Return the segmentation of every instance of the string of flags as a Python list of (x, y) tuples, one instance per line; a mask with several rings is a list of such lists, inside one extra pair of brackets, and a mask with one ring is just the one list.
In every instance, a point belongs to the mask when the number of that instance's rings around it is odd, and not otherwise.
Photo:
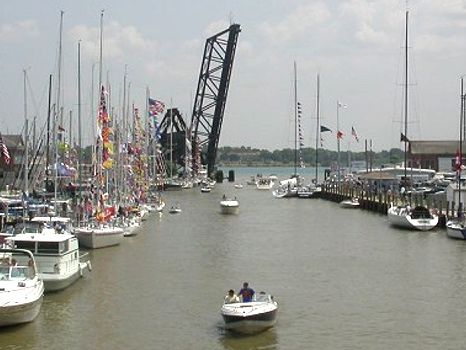
[(299, 146), (298, 150), (299, 164), (300, 168), (305, 168), (305, 166), (302, 154), (302, 147), (304, 147), (304, 138), (301, 125), (301, 114), (302, 112), (301, 107), (301, 103), (297, 101), (298, 119), (298, 128)]
[(9, 165), (11, 162), (11, 156), (9, 150), (7, 146), (3, 140), (2, 136), (0, 134), (0, 154), (2, 157), (5, 163), (5, 164)]

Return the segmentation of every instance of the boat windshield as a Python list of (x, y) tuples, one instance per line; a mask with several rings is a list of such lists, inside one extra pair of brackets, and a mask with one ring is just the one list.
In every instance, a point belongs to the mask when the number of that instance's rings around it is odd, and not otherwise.
[(30, 268), (27, 266), (0, 266), (0, 279), (1, 281), (10, 280), (22, 280), (26, 279), (30, 277)]
[(270, 294), (268, 294), (264, 292), (260, 292), (255, 294), (255, 301), (260, 302), (271, 302), (272, 298), (271, 298)]

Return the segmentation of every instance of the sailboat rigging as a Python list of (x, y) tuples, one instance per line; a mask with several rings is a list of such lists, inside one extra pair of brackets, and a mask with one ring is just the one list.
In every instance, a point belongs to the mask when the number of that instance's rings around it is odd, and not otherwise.
[(460, 114), (459, 137), (459, 142), (458, 149), (455, 161), (455, 166), (457, 174), (458, 205), (457, 212), (457, 217), (450, 220), (446, 223), (447, 232), (447, 236), (451, 238), (460, 239), (466, 239), (466, 230), (465, 219), (463, 209), (463, 204), (461, 200), (462, 185), (461, 181), (461, 173), (463, 169), (463, 163), (462, 159), (463, 149), (463, 142), (465, 135), (465, 129), (464, 131), (466, 120), (466, 95), (464, 91), (464, 79), (465, 78), (461, 77), (461, 99)]
[[(388, 220), (391, 225), (403, 228), (414, 229), (425, 231), (433, 229), (438, 224), (438, 215), (431, 212), (430, 210), (423, 206), (416, 206), (413, 210), (408, 202), (404, 206), (395, 206), (393, 205), (387, 210)], [(404, 170), (404, 178), (401, 184), (406, 186), (407, 182), (407, 158), (408, 128), (408, 78), (409, 74), (408, 65), (409, 61), (408, 58), (408, 41), (409, 37), (408, 33), (408, 24), (409, 12), (406, 10), (405, 23), (405, 68), (404, 91), (404, 125), (404, 149), (405, 153)]]

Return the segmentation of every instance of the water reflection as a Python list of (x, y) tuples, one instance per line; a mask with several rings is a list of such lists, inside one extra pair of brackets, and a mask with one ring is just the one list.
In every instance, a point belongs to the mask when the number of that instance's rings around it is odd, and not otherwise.
[(220, 331), (221, 332), (219, 341), (225, 349), (232, 350), (262, 350), (266, 349), (269, 350), (278, 349), (278, 337), (275, 328), (270, 329), (253, 335), (245, 335), (239, 334), (226, 330), (222, 327)]

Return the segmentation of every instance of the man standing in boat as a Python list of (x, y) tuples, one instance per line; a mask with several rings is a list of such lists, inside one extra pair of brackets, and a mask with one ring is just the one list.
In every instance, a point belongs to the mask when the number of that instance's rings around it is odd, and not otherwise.
[(251, 302), (255, 293), (255, 291), (251, 288), (249, 288), (248, 283), (249, 282), (244, 282), (243, 285), (243, 287), (237, 295), (242, 297), (242, 302)]

